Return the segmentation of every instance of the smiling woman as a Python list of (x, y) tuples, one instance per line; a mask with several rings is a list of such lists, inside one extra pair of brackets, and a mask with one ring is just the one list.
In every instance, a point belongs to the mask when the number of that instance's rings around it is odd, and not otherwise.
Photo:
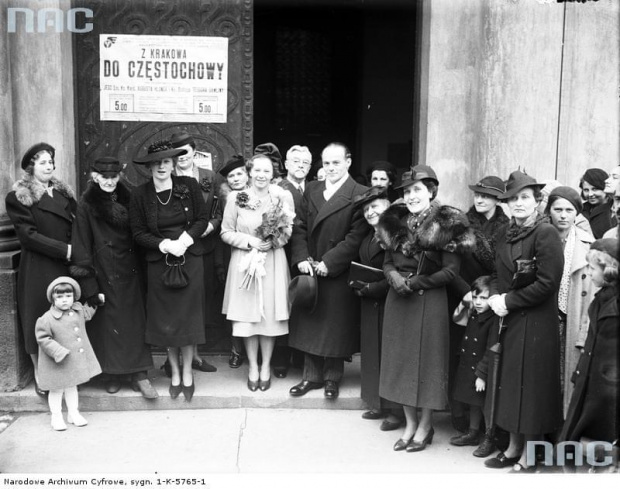
[(583, 215), (587, 218), (590, 223), (594, 237), (598, 239), (602, 237), (606, 231), (616, 225), (616, 221), (611, 212), (612, 200), (605, 192), (606, 182), (610, 177), (604, 170), (596, 168), (590, 168), (584, 174), (580, 181), (580, 187), (582, 192), (582, 198), (586, 201), (583, 207)]

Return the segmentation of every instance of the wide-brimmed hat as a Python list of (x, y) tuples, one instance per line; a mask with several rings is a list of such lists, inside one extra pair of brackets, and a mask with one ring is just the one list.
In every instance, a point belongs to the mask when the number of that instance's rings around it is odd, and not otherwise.
[(291, 281), (288, 288), (289, 304), (293, 307), (308, 309), (311, 314), (316, 306), (318, 298), (318, 281), (316, 275), (312, 275), (302, 274), (294, 277)]
[(179, 148), (186, 145), (190, 144), (194, 144), (194, 139), (190, 134), (185, 131), (181, 131), (173, 134), (170, 138), (170, 142), (173, 148)]
[(499, 198), (504, 194), (506, 190), (506, 186), (504, 182), (501, 178), (494, 176), (486, 176), (474, 185), (468, 185), (469, 188), (475, 192), (482, 194), (489, 195), (493, 197)]
[(545, 184), (539, 183), (532, 177), (518, 170), (511, 173), (508, 180), (506, 182), (506, 190), (500, 197), (500, 199), (505, 200), (513, 196), (524, 188), (529, 187), (540, 190), (545, 186)]
[(152, 162), (187, 154), (187, 150), (173, 147), (170, 141), (166, 140), (161, 140), (154, 143), (149, 146), (147, 155), (133, 160), (134, 164), (144, 165)]
[(22, 158), (21, 163), (21, 168), (25, 170), (28, 166), (35, 155), (41, 151), (48, 151), (54, 160), (55, 154), (55, 148), (48, 144), (49, 143), (41, 142), (34, 145), (28, 149)]
[(245, 166), (245, 162), (242, 155), (238, 154), (239, 155), (235, 155), (230, 159), (226, 163), (219, 171), (220, 174), (225, 177), (232, 171), (237, 168)]
[(403, 173), (401, 181), (401, 185), (395, 188), (396, 190), (405, 188), (405, 187), (409, 186), (417, 181), (425, 179), (430, 179), (437, 185), (439, 184), (437, 176), (434, 170), (430, 166), (424, 165), (417, 165), (413, 167), (412, 166), (411, 171), (407, 171)]
[(363, 193), (356, 195), (353, 199), (353, 207), (356, 209), (362, 207), (366, 204), (378, 199), (385, 199), (389, 200), (386, 187), (373, 186)]
[(76, 301), (80, 299), (81, 293), (81, 289), (78, 283), (73, 278), (66, 276), (60, 276), (54, 280), (48, 285), (46, 293), (48, 301), (51, 303), (53, 302), (52, 297), (52, 293), (54, 288), (59, 284), (64, 283), (68, 283), (73, 287), (74, 291), (74, 300)]
[(114, 177), (118, 175), (122, 169), (122, 165), (116, 157), (103, 157), (96, 159), (94, 163), (91, 166), (91, 170), (101, 174), (106, 177)]

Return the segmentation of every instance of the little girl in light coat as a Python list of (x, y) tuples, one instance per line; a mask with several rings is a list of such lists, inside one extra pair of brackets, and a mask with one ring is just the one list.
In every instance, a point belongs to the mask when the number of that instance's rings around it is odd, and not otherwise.
[(50, 309), (38, 319), (35, 328), (35, 333), (39, 348), (38, 366), (39, 372), (39, 384), (42, 389), (49, 390), (48, 401), (51, 413), (51, 424), (53, 429), (59, 431), (67, 429), (62, 413), (62, 400), (64, 395), (68, 413), (67, 421), (77, 426), (87, 426), (87, 421), (78, 411), (78, 385), (84, 383), (102, 372), (86, 333), (85, 322), (93, 317), (95, 309), (77, 302), (81, 294), (80, 286), (73, 278), (61, 276), (50, 283), (47, 289), (47, 299), (52, 305)]

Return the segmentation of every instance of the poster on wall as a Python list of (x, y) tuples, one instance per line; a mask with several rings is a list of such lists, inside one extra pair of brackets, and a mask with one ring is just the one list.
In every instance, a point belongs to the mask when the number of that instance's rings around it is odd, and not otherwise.
[(102, 121), (145, 121), (227, 123), (228, 38), (216, 37), (133, 35), (101, 34), (100, 39), (100, 117)]

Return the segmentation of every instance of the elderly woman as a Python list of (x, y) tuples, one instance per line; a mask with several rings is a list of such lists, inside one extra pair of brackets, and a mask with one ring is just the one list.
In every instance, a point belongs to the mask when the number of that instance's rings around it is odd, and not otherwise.
[(611, 211), (613, 200), (605, 193), (606, 183), (610, 176), (603, 170), (596, 168), (591, 168), (586, 171), (580, 181), (579, 186), (581, 190), (582, 197), (585, 202), (583, 206), (583, 215), (587, 218), (590, 223), (594, 237), (597, 239), (601, 238), (605, 232), (616, 225), (616, 220)]
[(569, 379), (577, 364), (588, 332), (588, 308), (596, 291), (587, 272), (587, 253), (594, 240), (593, 236), (575, 225), (576, 218), (582, 211), (582, 202), (578, 192), (571, 187), (561, 186), (551, 191), (545, 213), (550, 219), (551, 224), (558, 230), (564, 249), (564, 266), (558, 294), (558, 312), (560, 320), (560, 359), (564, 414), (566, 413), (573, 389), (573, 384)]
[(542, 184), (518, 170), (511, 174), (502, 198), (507, 201), (512, 217), (509, 225), (501, 228), (498, 234), (496, 248), (496, 271), (493, 276), (489, 303), (494, 312), (501, 317), (505, 331), (501, 335), (503, 350), (496, 409), (496, 424), (510, 433), (509, 447), (494, 458), (484, 461), (487, 467), (500, 469), (514, 464), (513, 471), (531, 470), (526, 464), (525, 442), (543, 439), (543, 434), (554, 432), (562, 423), (560, 380), (558, 301), (557, 294), (561, 281), (564, 261), (562, 243), (557, 230), (535, 211), (541, 198)]
[[(128, 187), (118, 180), (122, 167), (117, 158), (103, 157), (95, 161), (91, 168), (91, 179), (80, 200), (73, 230), (73, 264), (70, 268), (71, 274), (79, 281), (84, 299), (93, 306), (100, 306), (97, 313), (87, 326), (89, 338), (105, 377), (107, 393), (117, 393), (121, 387), (121, 379), (127, 375), (131, 375), (132, 387), (148, 399), (158, 398), (158, 394), (147, 377), (147, 370), (153, 367), (150, 349), (145, 342), (145, 332), (146, 316), (141, 271), (129, 222), (129, 205), (131, 193)], [(103, 293), (103, 302), (99, 297)]]
[(399, 197), (394, 187), (396, 180), (396, 169), (390, 162), (384, 161), (374, 161), (368, 168), (366, 174), (367, 180), (372, 188), (374, 186), (385, 188), (387, 192), (389, 201), (394, 202)]
[[(456, 208), (433, 204), (438, 188), (438, 179), (432, 168), (419, 164), (403, 175), (402, 186), (405, 206), (393, 206), (381, 215), (377, 232), (386, 249), (383, 270), (390, 286), (385, 305), (383, 328), (379, 395), (385, 399), (403, 405), (407, 425), (393, 450), (413, 452), (424, 450), (433, 440), (432, 411), (445, 409), (448, 403), (448, 364), (449, 320), (446, 287), (458, 273), (460, 258), (454, 251), (463, 252), (473, 244), (473, 237), (464, 214)], [(422, 415), (418, 419), (418, 408)]]
[(46, 294), (47, 287), (56, 277), (69, 275), (68, 264), (71, 257), (71, 233), (77, 205), (71, 188), (53, 176), (55, 168), (55, 148), (43, 142), (34, 145), (26, 151), (21, 161), (21, 167), (24, 171), (22, 178), (15, 183), (12, 191), (6, 195), (6, 210), (13, 224), (21, 246), (21, 254), (18, 277), (17, 294), (18, 309), (26, 352), (30, 355), (34, 368), (35, 391), (41, 396), (46, 395), (46, 391), (41, 390), (38, 385), (38, 345), (35, 335), (35, 326), (37, 319), (50, 309)]
[[(153, 178), (133, 191), (130, 206), (130, 222), (135, 241), (144, 248), (147, 262), (147, 314), (146, 343), (168, 348), (168, 358), (171, 368), (170, 396), (175, 400), (182, 392), (187, 401), (191, 401), (194, 391), (192, 367), (194, 345), (205, 342), (204, 321), (204, 284), (202, 259), (203, 247), (200, 238), (208, 226), (208, 215), (199, 184), (192, 178), (172, 175), (175, 157), (186, 153), (185, 149), (174, 149), (169, 141), (159, 141), (149, 146), (147, 155), (134, 159), (134, 164), (147, 165)], [(179, 350), (183, 357), (182, 372), (180, 368)]]
[[(225, 291), (223, 312), (233, 325), (233, 337), (243, 337), (249, 363), (248, 388), (252, 391), (269, 389), (271, 384), (271, 360), (276, 336), (288, 334), (289, 313), (288, 302), (289, 268), (283, 247), (291, 236), (294, 213), (294, 205), (291, 193), (272, 183), (275, 169), (267, 155), (254, 155), (247, 164), (251, 181), (250, 187), (244, 191), (232, 191), (228, 197), (223, 217), (221, 235), (222, 241), (231, 246), (232, 250)], [(268, 227), (264, 224), (266, 216), (272, 224)], [(259, 348), (263, 364), (258, 364)]]

